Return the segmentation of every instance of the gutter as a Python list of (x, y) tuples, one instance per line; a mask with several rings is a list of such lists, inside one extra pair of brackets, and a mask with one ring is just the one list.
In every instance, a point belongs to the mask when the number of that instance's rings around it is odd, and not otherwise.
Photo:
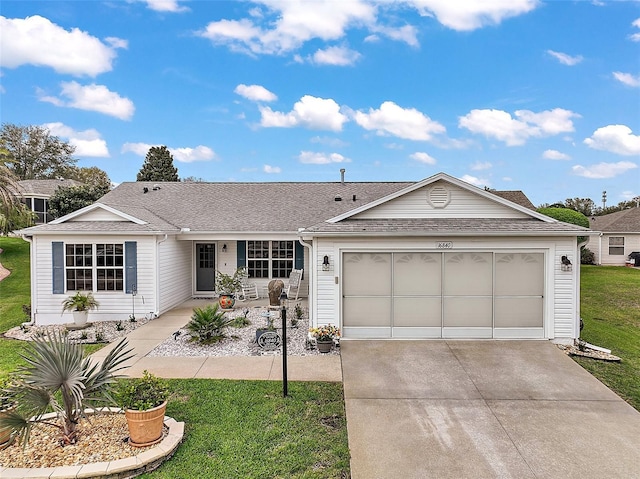
[(168, 234), (165, 233), (163, 238), (159, 240), (156, 240), (156, 249), (155, 253), (156, 255), (156, 270), (155, 293), (155, 310), (154, 314), (157, 319), (160, 313), (160, 272), (158, 267), (159, 261), (159, 247), (161, 243), (165, 242), (168, 238)]

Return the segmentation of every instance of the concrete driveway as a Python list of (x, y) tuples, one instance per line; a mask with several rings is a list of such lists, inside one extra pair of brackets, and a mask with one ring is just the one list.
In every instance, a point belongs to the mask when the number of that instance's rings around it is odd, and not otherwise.
[(352, 479), (467, 478), (640, 478), (640, 414), (548, 341), (352, 341), (342, 340), (341, 349)]

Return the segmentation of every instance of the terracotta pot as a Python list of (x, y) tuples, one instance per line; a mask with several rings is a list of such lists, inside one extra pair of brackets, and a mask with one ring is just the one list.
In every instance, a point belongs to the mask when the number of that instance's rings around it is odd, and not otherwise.
[(129, 443), (133, 446), (138, 447), (142, 447), (154, 444), (160, 442), (162, 438), (162, 432), (167, 402), (167, 400), (160, 405), (154, 408), (142, 411), (127, 409), (125, 411), (129, 432)]
[(316, 341), (319, 352), (324, 353), (329, 353), (331, 350), (333, 346), (333, 340), (318, 340)]
[(235, 303), (235, 299), (233, 295), (223, 294), (221, 294), (218, 300), (219, 304), (222, 309), (232, 309)]
[[(5, 429), (0, 429), (0, 445), (4, 445), (6, 443), (11, 439), (11, 435), (12, 431), (9, 427)], [(14, 407), (11, 407), (11, 408), (0, 411), (0, 416), (1, 416), (6, 413), (13, 411)]]

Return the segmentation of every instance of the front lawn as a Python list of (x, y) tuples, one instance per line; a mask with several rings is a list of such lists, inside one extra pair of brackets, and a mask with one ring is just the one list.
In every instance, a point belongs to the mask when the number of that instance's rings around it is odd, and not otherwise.
[(581, 270), (581, 315), (584, 321), (584, 328), (581, 334), (582, 339), (593, 344), (611, 349), (613, 354), (622, 358), (621, 364), (576, 357), (576, 361), (638, 410), (640, 410), (640, 270), (622, 267), (588, 266), (582, 265)]
[(185, 440), (171, 460), (162, 465), (158, 470), (139, 477), (146, 478), (182, 478), (189, 479), (201, 477), (222, 478), (349, 478), (349, 454), (342, 387), (341, 383), (289, 382), (289, 398), (283, 398), (281, 382), (253, 381), (210, 380), (170, 380), (174, 395), (168, 404), (167, 415), (186, 423)]

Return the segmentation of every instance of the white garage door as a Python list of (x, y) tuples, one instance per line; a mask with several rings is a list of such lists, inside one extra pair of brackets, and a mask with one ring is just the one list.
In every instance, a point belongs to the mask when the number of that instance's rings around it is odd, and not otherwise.
[(543, 318), (544, 253), (444, 252), (355, 252), (342, 254), (343, 336), (354, 338), (540, 338), (544, 337)]

